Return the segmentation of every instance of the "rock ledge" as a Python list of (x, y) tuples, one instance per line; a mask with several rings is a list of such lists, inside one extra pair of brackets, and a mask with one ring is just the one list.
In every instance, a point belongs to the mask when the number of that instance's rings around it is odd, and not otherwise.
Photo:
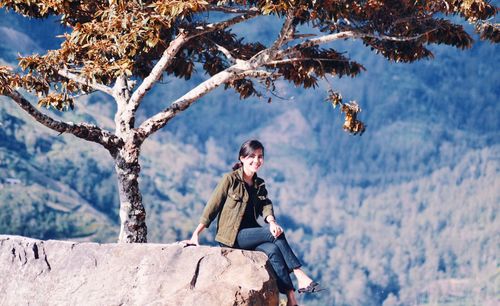
[(195, 247), (184, 247), (179, 244), (112, 244), (82, 243), (50, 240), (44, 241), (18, 236), (0, 235), (0, 305), (204, 305), (278, 305), (278, 292), (274, 278), (264, 253), (205, 246)]

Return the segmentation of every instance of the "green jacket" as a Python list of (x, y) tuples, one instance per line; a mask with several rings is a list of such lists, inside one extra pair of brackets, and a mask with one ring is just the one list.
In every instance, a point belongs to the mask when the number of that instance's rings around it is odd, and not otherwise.
[[(200, 222), (208, 228), (212, 221), (218, 216), (217, 227), (217, 232), (215, 240), (230, 247), (234, 246), (237, 234), (247, 205), (250, 197), (244, 183), (243, 176), (243, 167), (232, 172), (225, 174), (214, 191), (209, 201), (205, 207)], [(270, 215), (274, 216), (272, 203), (267, 197), (267, 192), (264, 181), (256, 175), (253, 176), (254, 186), (257, 191), (257, 202), (254, 206), (254, 216), (263, 216), (264, 220)]]

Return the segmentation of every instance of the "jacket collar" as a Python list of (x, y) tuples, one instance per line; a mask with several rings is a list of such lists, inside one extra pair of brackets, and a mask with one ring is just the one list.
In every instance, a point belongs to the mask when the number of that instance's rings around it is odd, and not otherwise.
[[(237, 171), (236, 169), (236, 173), (237, 175), (239, 180), (243, 182), (245, 182), (245, 180), (243, 178), (243, 166), (241, 166)], [(254, 185), (257, 179), (257, 173), (254, 173), (254, 174), (252, 179), (254, 183)]]
[[(244, 182), (243, 166), (236, 170), (237, 177), (240, 181)], [(255, 187), (257, 188), (258, 186), (258, 178), (257, 173), (254, 173), (253, 177), (252, 179)]]

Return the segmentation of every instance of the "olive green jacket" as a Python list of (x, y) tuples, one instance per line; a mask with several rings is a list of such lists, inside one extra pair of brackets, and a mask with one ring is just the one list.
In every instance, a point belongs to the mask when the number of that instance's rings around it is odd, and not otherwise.
[[(250, 197), (244, 183), (243, 176), (243, 167), (232, 172), (225, 174), (214, 191), (203, 212), (200, 222), (208, 228), (212, 221), (218, 216), (217, 227), (217, 232), (215, 240), (230, 247), (234, 246), (237, 234), (247, 205)], [(272, 203), (267, 197), (267, 192), (264, 181), (256, 175), (253, 176), (254, 186), (257, 191), (257, 201), (254, 206), (254, 216), (256, 219), (258, 215), (263, 216), (264, 220), (270, 215), (274, 216)]]

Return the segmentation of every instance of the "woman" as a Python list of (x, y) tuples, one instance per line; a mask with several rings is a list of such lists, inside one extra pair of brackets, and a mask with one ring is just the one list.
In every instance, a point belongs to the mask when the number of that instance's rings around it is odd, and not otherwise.
[[(184, 242), (190, 244), (199, 245), (199, 235), (218, 215), (216, 240), (222, 246), (241, 249), (262, 251), (266, 254), (277, 276), (277, 283), (280, 292), (286, 294), (288, 299), (287, 305), (296, 305), (297, 301), (294, 292), (294, 288), (289, 274), (293, 271), (297, 279), (300, 293), (308, 293), (320, 291), (319, 284), (310, 279), (301, 268), (301, 264), (291, 249), (285, 237), (282, 227), (278, 225), (274, 216), (272, 202), (268, 199), (264, 181), (257, 176), (257, 172), (262, 166), (264, 162), (264, 147), (258, 140), (248, 140), (241, 146), (238, 161), (233, 168), (233, 172), (225, 174), (215, 190), (205, 208), (199, 224), (192, 235), (191, 239)], [(256, 221), (258, 214), (263, 217), (268, 226), (262, 228)]]

